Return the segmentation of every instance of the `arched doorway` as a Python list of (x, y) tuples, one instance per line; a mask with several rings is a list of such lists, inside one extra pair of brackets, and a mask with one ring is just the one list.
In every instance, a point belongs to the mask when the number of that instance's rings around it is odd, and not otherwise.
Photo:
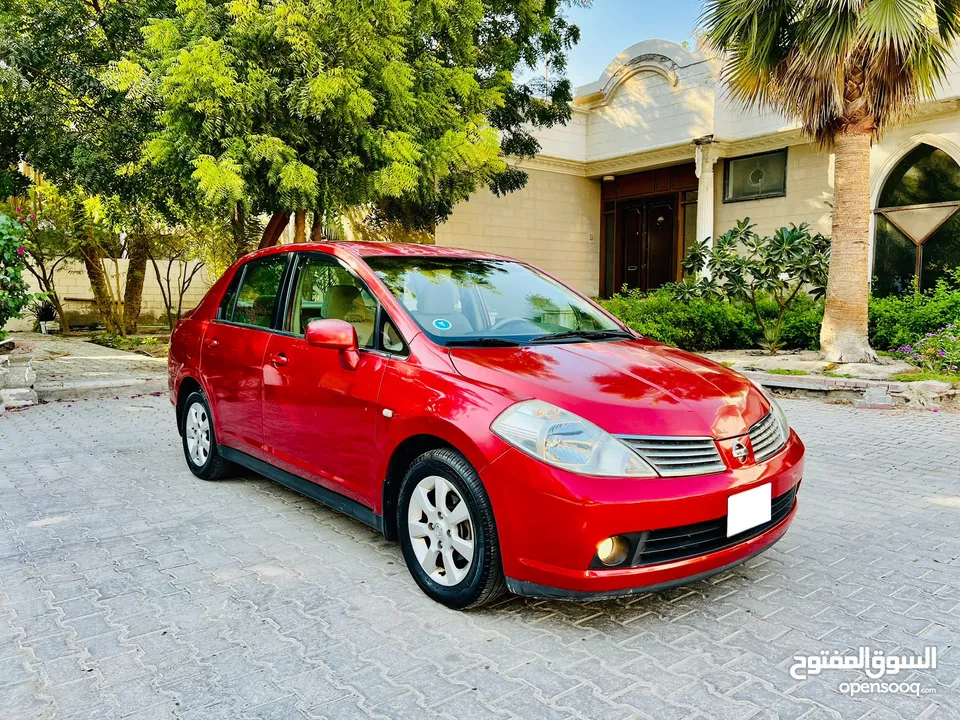
[(921, 289), (933, 287), (937, 281), (960, 266), (960, 192), (960, 165), (946, 152), (927, 144), (920, 144), (901, 159), (885, 182), (878, 199), (873, 274), (873, 294), (883, 296), (909, 289), (914, 279), (918, 279)]

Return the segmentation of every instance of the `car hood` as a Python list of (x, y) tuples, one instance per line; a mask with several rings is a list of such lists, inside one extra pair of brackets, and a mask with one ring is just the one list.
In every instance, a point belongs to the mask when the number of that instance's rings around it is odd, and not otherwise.
[(502, 390), (518, 400), (535, 398), (549, 402), (585, 418), (612, 434), (733, 437), (747, 433), (750, 427), (769, 411), (769, 403), (750, 381), (738, 373), (700, 356), (644, 339), (633, 340), (529, 346), (513, 348), (455, 348), (450, 351), (451, 360), (459, 373), (473, 380)]

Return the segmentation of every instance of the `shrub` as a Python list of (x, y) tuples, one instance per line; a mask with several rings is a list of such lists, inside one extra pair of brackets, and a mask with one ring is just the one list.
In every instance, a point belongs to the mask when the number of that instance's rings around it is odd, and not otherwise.
[(929, 373), (955, 373), (960, 372), (960, 328), (953, 324), (949, 324), (935, 333), (928, 333), (914, 343), (898, 347), (895, 353), (910, 363)]
[(23, 231), (21, 224), (6, 215), (0, 213), (0, 335), (4, 335), (2, 328), (10, 318), (21, 317), (21, 311), (35, 296), (28, 292), (28, 286), (23, 277), (24, 262)]
[(869, 311), (870, 321), (870, 343), (876, 349), (894, 349), (915, 343), (919, 339), (951, 324), (960, 324), (960, 267), (950, 277), (940, 280), (934, 289), (924, 292), (911, 292), (880, 298), (871, 298)]
[[(787, 309), (783, 318), (780, 336), (781, 347), (805, 350), (819, 350), (819, 340), (824, 310), (824, 302), (805, 293), (800, 293)], [(778, 312), (778, 305), (772, 300), (762, 297), (758, 302), (758, 307), (768, 323), (775, 323)]]
[(663, 289), (646, 294), (635, 289), (602, 302), (605, 308), (633, 329), (652, 339), (689, 350), (732, 349), (754, 347), (761, 336), (760, 327), (750, 311), (736, 304), (709, 299), (696, 298), (686, 301), (678, 300), (670, 290)]
[[(695, 281), (687, 280), (672, 287), (679, 298), (718, 296), (728, 300), (749, 303), (762, 330), (763, 346), (773, 354), (785, 345), (783, 330), (787, 315), (802, 296), (822, 297), (826, 283), (829, 263), (830, 239), (820, 234), (811, 234), (807, 223), (782, 227), (769, 236), (761, 236), (754, 232), (755, 225), (746, 217), (718, 238), (693, 244), (683, 262), (684, 271), (699, 278)], [(761, 311), (759, 304), (765, 301), (771, 310)]]
[[(678, 299), (670, 288), (666, 288), (646, 294), (636, 290), (619, 294), (600, 303), (629, 326), (649, 338), (685, 349), (699, 351), (722, 349), (740, 349), (757, 347), (764, 336), (751, 306), (714, 298)], [(781, 339), (784, 347), (803, 349), (818, 349), (819, 329), (823, 313), (823, 303), (807, 296), (803, 296), (793, 303), (784, 317)], [(762, 296), (758, 299), (758, 308), (765, 318), (777, 318), (778, 306), (773, 299)]]

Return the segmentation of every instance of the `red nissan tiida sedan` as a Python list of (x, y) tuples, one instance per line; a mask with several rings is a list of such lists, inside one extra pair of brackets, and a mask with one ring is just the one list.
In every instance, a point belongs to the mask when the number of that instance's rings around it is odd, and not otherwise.
[(240, 259), (176, 327), (169, 350), (169, 384), (187, 463), (195, 476), (212, 481), (241, 465), (358, 519), (400, 543), (410, 574), (428, 596), (455, 609), (476, 606), (510, 592), (535, 597), (593, 599), (663, 589), (721, 572), (767, 549), (784, 535), (796, 512), (805, 449), (774, 399), (752, 381), (711, 361), (640, 337), (592, 302), (531, 265), (507, 258), (451, 248), (373, 243), (322, 243), (275, 247)]

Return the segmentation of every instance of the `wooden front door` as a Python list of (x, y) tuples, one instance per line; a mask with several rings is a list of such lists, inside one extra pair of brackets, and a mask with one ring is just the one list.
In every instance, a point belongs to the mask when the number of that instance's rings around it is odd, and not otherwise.
[(675, 216), (676, 196), (672, 194), (624, 202), (622, 206), (620, 247), (622, 251), (622, 282), (632, 289), (638, 288), (644, 291), (654, 290), (675, 279), (674, 254), (676, 243), (676, 227)]

